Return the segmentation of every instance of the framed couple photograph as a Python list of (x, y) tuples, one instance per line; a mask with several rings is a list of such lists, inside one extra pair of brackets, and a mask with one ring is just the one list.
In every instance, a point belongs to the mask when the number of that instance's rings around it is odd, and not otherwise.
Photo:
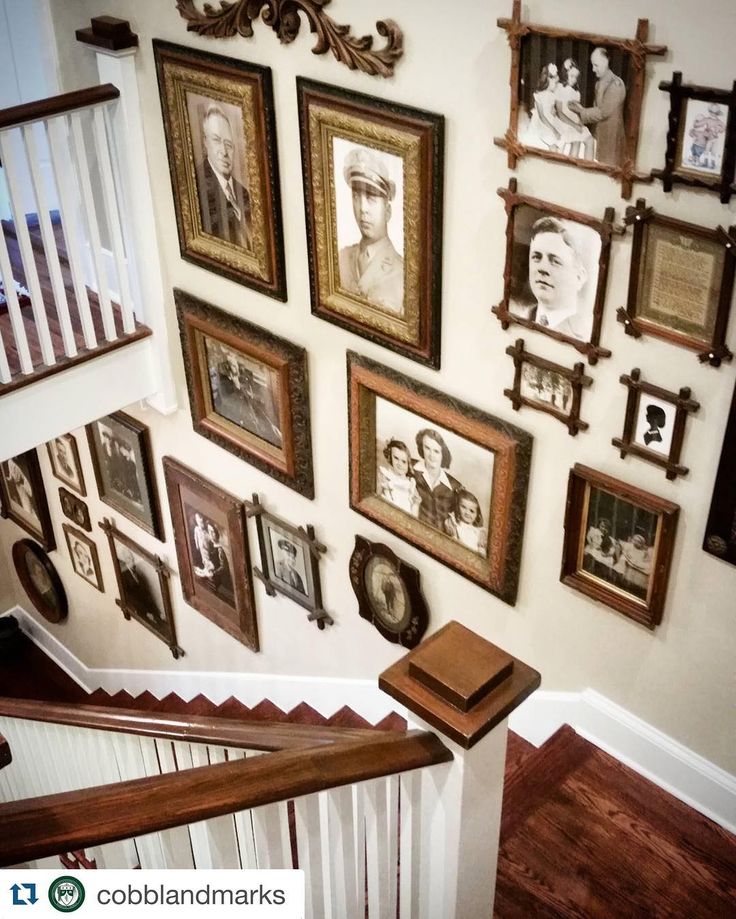
[(569, 474), (563, 555), (560, 580), (590, 597), (602, 602), (652, 630), (662, 620), (679, 510), (678, 505), (577, 463)]
[(736, 468), (736, 387), (732, 399), (711, 501), (703, 544), (703, 550), (736, 566), (736, 476), (734, 472)]
[(254, 651), (260, 650), (248, 543), (243, 502), (202, 477), (172, 457), (167, 456), (162, 460), (172, 520), (182, 591), (187, 603), (230, 635)]
[(150, 432), (146, 426), (121, 410), (95, 421), (87, 426), (87, 436), (100, 500), (128, 518), (146, 532), (160, 540), (163, 536), (150, 440)]
[(0, 463), (0, 516), (10, 519), (38, 541), (46, 552), (54, 550), (56, 546), (46, 493), (37, 453), (34, 449)]
[(700, 404), (692, 399), (690, 387), (683, 387), (676, 393), (642, 381), (640, 369), (634, 368), (629, 375), (621, 375), (620, 380), (628, 389), (628, 393), (623, 435), (612, 440), (612, 444), (619, 449), (622, 459), (631, 454), (666, 469), (666, 478), (672, 480), (679, 475), (686, 475), (690, 469), (680, 464), (680, 459), (686, 422), (689, 414), (697, 412)]
[(614, 210), (608, 207), (602, 220), (517, 193), (517, 179), (511, 179), (508, 188), (500, 188), (497, 193), (504, 201), (507, 219), (503, 301), (492, 309), (504, 328), (517, 324), (571, 345), (594, 365), (600, 357), (609, 357), (612, 353), (599, 345), (603, 311), (606, 295), (611, 239), (616, 229), (613, 224)]
[(636, 171), (637, 150), (648, 55), (665, 55), (667, 46), (650, 44), (648, 40), (649, 21), (639, 18), (634, 39), (625, 39), (521, 22), (521, 0), (514, 0), (511, 18), (498, 18), (497, 25), (506, 31), (511, 51), (511, 99), (509, 128), (504, 136), (495, 139), (495, 143), (508, 151), (508, 167), (514, 169), (519, 158), (531, 155), (606, 173), (621, 182), (622, 198), (630, 199), (634, 181), (651, 181), (650, 176)]
[(258, 326), (238, 318), (180, 290), (174, 290), (194, 431), (309, 498), (314, 498), (307, 362), (307, 355), (304, 349)]
[(55, 438), (47, 443), (48, 454), (54, 476), (82, 497), (86, 497), (86, 491), (76, 438), (71, 434), (68, 434)]
[(618, 310), (617, 319), (624, 324), (626, 333), (635, 337), (648, 334), (697, 352), (700, 361), (716, 367), (733, 356), (725, 341), (733, 291), (736, 262), (736, 226), (711, 229), (656, 213), (643, 199), (638, 199), (635, 207), (627, 208), (625, 222), (634, 228), (627, 306)]
[(442, 116), (298, 77), (297, 82), (313, 314), (435, 369), (440, 367), (440, 331), (444, 120)]
[(513, 606), (516, 600), (532, 444), (532, 437), (522, 429), (357, 354), (348, 351), (349, 430), (350, 434), (350, 507), (393, 532)]
[(69, 555), (74, 572), (98, 590), (104, 593), (104, 589), (97, 548), (94, 542), (85, 534), (68, 524), (62, 524), (66, 539)]
[(68, 613), (68, 602), (63, 584), (55, 567), (41, 546), (29, 539), (21, 539), (12, 546), (12, 556), (16, 574), (33, 605), (48, 622), (56, 624), (66, 620)]
[(281, 301), (286, 301), (286, 291), (276, 135), (271, 72), (269, 68), (154, 39), (153, 44), (182, 258)]
[(59, 494), (60, 505), (64, 516), (71, 520), (87, 532), (91, 532), (92, 528), (88, 506), (79, 497), (63, 487), (59, 487)]

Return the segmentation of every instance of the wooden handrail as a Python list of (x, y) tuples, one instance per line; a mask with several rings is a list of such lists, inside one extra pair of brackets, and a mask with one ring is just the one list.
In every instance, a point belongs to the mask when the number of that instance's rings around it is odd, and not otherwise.
[(0, 110), (0, 130), (49, 118), (80, 109), (106, 102), (118, 98), (120, 94), (118, 89), (113, 84), (107, 83), (26, 103)]
[(191, 715), (168, 714), (160, 712), (87, 705), (70, 704), (0, 697), (0, 716), (147, 736), (194, 743), (209, 743), (240, 748), (268, 751), (276, 751), (333, 744), (337, 742), (369, 740), (395, 736), (396, 732), (364, 728), (350, 728), (267, 722), (245, 722), (233, 719)]
[(7, 866), (63, 852), (135, 837), (357, 782), (451, 761), (452, 754), (437, 736), (427, 732), (413, 731), (405, 733), (373, 734), (373, 739), (343, 742), (328, 746), (286, 751), (263, 756), (32, 799), (27, 799), (0, 806), (0, 866)]
[(0, 770), (12, 762), (12, 755), (9, 743), (5, 737), (0, 733)]

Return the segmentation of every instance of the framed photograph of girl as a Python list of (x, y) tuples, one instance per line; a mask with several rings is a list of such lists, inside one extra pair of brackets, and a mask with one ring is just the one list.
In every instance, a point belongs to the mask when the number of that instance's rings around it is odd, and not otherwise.
[(79, 452), (76, 439), (72, 434), (65, 434), (48, 442), (47, 447), (49, 458), (54, 476), (83, 497), (87, 495), (80, 460)]
[(0, 463), (0, 516), (10, 519), (37, 540), (47, 552), (54, 550), (56, 546), (50, 514), (38, 457), (36, 450), (31, 450)]
[(73, 569), (78, 575), (98, 590), (104, 593), (104, 589), (97, 548), (94, 542), (82, 532), (66, 523), (62, 524)]

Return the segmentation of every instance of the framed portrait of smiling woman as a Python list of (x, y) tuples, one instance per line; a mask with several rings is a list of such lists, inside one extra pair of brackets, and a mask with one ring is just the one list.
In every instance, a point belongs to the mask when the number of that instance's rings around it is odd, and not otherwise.
[(440, 363), (441, 243), (444, 125), (442, 116), (299, 78), (297, 82), (313, 313), (417, 361), (438, 369)]
[(354, 510), (375, 521), (512, 605), (516, 598), (532, 442), (530, 434), (515, 426), (354, 353), (348, 351), (349, 426), (350, 434), (350, 504)]

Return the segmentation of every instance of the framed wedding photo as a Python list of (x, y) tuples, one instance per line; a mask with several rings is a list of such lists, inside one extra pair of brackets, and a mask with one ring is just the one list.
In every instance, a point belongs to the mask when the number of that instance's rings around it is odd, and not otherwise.
[(314, 496), (306, 350), (264, 329), (216, 308), (180, 290), (174, 290), (194, 430), (310, 499)]
[(736, 566), (736, 476), (733, 472), (736, 468), (736, 387), (733, 395), (718, 468), (714, 485), (703, 545), (705, 551)]
[(153, 41), (182, 258), (285, 302), (286, 291), (275, 121), (270, 68), (161, 41)]
[(46, 552), (54, 550), (56, 546), (48, 503), (37, 453), (34, 449), (0, 463), (0, 516), (10, 519), (37, 540)]
[(444, 117), (298, 77), (297, 84), (313, 314), (435, 369), (440, 367), (440, 330)]
[(350, 432), (350, 505), (356, 511), (393, 532), (513, 606), (516, 600), (532, 443), (532, 436), (519, 428), (357, 354), (348, 351), (349, 428)]
[(66, 523), (61, 525), (65, 534), (68, 550), (74, 572), (98, 590), (104, 593), (103, 584), (97, 548), (94, 542), (82, 532)]
[(95, 421), (87, 426), (88, 441), (100, 499), (114, 509), (125, 516), (145, 531), (160, 540), (163, 536), (148, 428), (121, 410)]
[(665, 600), (679, 510), (678, 505), (577, 463), (569, 474), (563, 554), (560, 581), (601, 602), (651, 629), (661, 622)]
[(87, 496), (76, 438), (71, 434), (66, 434), (49, 441), (47, 447), (49, 458), (54, 476), (83, 497)]
[(249, 552), (243, 502), (202, 477), (173, 458), (168, 456), (163, 459), (165, 478), (172, 520), (182, 591), (187, 602), (213, 623), (254, 651), (260, 650)]
[(631, 198), (633, 181), (651, 181), (650, 175), (636, 172), (637, 150), (647, 55), (665, 55), (667, 46), (648, 44), (648, 20), (639, 18), (634, 39), (622, 39), (521, 22), (521, 0), (514, 0), (511, 18), (498, 18), (497, 25), (506, 31), (511, 51), (511, 103), (509, 128), (503, 138), (495, 138), (495, 143), (508, 151), (508, 167), (514, 169), (519, 158), (531, 155), (606, 173), (621, 182), (623, 198)]

